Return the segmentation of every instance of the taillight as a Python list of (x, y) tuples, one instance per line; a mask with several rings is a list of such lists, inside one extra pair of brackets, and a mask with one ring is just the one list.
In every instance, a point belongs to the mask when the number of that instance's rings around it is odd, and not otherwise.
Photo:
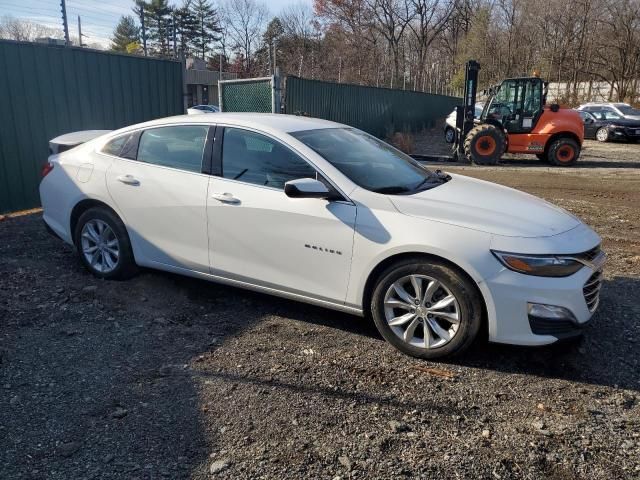
[(53, 170), (54, 166), (55, 165), (51, 162), (47, 161), (43, 166), (41, 172), (41, 177), (43, 178), (47, 175)]

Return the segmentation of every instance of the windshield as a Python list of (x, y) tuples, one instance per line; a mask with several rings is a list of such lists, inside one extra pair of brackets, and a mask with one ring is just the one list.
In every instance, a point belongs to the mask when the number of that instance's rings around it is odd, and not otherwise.
[(289, 134), (315, 151), (360, 187), (379, 193), (392, 194), (408, 194), (434, 187), (444, 182), (446, 178), (422, 167), (417, 161), (374, 137), (359, 130), (348, 128), (328, 128), (294, 132)]
[(634, 108), (630, 106), (618, 106), (618, 110), (624, 115), (640, 115), (640, 110)]

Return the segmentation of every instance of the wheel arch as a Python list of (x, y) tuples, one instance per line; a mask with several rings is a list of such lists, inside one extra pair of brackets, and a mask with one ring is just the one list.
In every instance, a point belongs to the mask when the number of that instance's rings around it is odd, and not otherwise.
[(555, 141), (561, 138), (568, 138), (573, 140), (577, 143), (579, 147), (582, 147), (582, 142), (580, 138), (575, 133), (568, 131), (561, 131), (563, 132), (558, 132), (551, 135), (547, 140), (544, 151), (546, 155), (547, 154), (551, 144)]
[(89, 198), (85, 198), (76, 203), (71, 212), (69, 220), (70, 234), (72, 241), (75, 246), (75, 231), (79, 218), (83, 213), (91, 208), (98, 207), (106, 208), (112, 212), (122, 221), (122, 217), (108, 204), (100, 200)]
[(370, 271), (364, 284), (362, 295), (362, 306), (364, 314), (367, 318), (371, 317), (370, 307), (371, 299), (375, 285), (383, 271), (393, 264), (401, 261), (410, 259), (429, 260), (435, 260), (445, 264), (467, 279), (473, 285), (481, 300), (482, 306), (482, 322), (481, 331), (484, 338), (488, 338), (488, 312), (487, 301), (484, 294), (477, 281), (463, 268), (449, 259), (439, 255), (430, 253), (415, 251), (407, 251), (393, 254), (383, 259)]

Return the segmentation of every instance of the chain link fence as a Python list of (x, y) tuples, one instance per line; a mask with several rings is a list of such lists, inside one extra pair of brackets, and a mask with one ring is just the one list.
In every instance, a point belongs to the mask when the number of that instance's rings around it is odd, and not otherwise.
[(226, 112), (249, 112), (270, 113), (275, 111), (274, 98), (273, 77), (264, 77), (259, 78), (236, 80), (227, 80), (219, 82), (219, 103), (221, 111)]

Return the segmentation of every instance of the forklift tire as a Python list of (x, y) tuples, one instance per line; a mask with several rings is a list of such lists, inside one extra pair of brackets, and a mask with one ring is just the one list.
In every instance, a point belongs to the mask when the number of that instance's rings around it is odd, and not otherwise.
[(580, 145), (574, 140), (570, 138), (565, 137), (554, 140), (548, 147), (547, 152), (547, 156), (549, 163), (558, 166), (570, 166), (576, 163), (580, 154)]
[(464, 150), (467, 160), (478, 165), (496, 165), (506, 150), (506, 140), (504, 132), (493, 124), (480, 124), (473, 128), (468, 134), (464, 143)]

